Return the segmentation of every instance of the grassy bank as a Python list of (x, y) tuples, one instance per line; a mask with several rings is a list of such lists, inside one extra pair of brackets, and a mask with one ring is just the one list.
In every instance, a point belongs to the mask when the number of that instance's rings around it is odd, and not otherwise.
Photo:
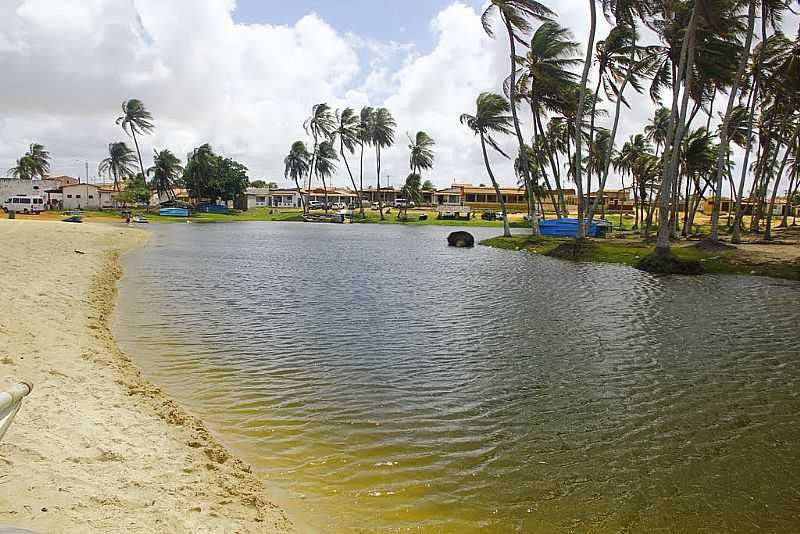
[[(256, 208), (246, 211), (232, 211), (226, 214), (195, 213), (190, 218), (172, 217), (165, 217), (142, 210), (133, 210), (133, 215), (144, 215), (150, 223), (184, 223), (188, 220), (197, 223), (214, 223), (266, 221), (302, 222), (302, 211), (298, 209), (280, 209)], [(408, 211), (408, 220), (398, 220), (399, 211), (393, 208), (386, 212), (382, 221), (377, 210), (366, 210), (364, 219), (357, 213), (352, 222), (360, 224), (388, 224), (429, 225), (471, 227), (491, 227), (502, 228), (502, 221), (485, 221), (479, 218), (467, 220), (455, 219), (438, 220), (436, 211), (419, 209)], [(84, 221), (121, 221), (119, 210), (111, 211), (84, 211)], [(64, 216), (59, 212), (46, 212), (36, 216), (17, 215), (21, 218), (32, 218), (55, 220), (59, 220)], [(528, 227), (520, 216), (512, 216), (510, 224), (512, 228), (523, 228)], [(323, 210), (316, 210), (313, 214), (323, 214)], [(427, 218), (419, 219), (424, 214)]]
[[(577, 261), (620, 264), (636, 267), (642, 259), (654, 252), (654, 246), (637, 239), (620, 239), (590, 240), (586, 245), (575, 249), (572, 245), (576, 242), (570, 238), (553, 238), (518, 235), (509, 238), (497, 237), (482, 241), (481, 245), (510, 250), (519, 250), (564, 259), (573, 259)], [(796, 259), (770, 259), (766, 256), (753, 253), (745, 249), (735, 248), (727, 250), (708, 250), (699, 246), (694, 242), (681, 242), (672, 247), (674, 256), (680, 260), (687, 262), (699, 262), (704, 273), (747, 274), (796, 280), (800, 280), (800, 262)], [(775, 247), (796, 246), (799, 245), (770, 245)], [(565, 254), (566, 249), (575, 254)]]

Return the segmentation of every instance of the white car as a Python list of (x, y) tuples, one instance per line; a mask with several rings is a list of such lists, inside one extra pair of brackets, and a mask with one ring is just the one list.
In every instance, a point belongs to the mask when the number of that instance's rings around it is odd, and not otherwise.
[(341, 210), (346, 209), (349, 207), (343, 202), (337, 202), (332, 205), (332, 209), (337, 210)]

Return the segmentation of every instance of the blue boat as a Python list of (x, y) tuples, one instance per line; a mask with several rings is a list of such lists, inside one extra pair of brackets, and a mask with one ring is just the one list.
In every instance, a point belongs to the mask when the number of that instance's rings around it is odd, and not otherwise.
[(168, 207), (166, 208), (161, 208), (159, 211), (159, 215), (163, 216), (172, 217), (189, 217), (190, 213), (188, 209), (184, 208), (174, 207)]
[[(542, 236), (563, 237), (573, 237), (576, 235), (578, 226), (578, 219), (574, 218), (564, 218), (559, 219), (540, 221), (539, 226), (540, 232)], [(606, 221), (599, 220), (592, 222), (590, 227), (587, 231), (588, 237), (603, 237), (610, 233), (612, 229), (612, 225)]]

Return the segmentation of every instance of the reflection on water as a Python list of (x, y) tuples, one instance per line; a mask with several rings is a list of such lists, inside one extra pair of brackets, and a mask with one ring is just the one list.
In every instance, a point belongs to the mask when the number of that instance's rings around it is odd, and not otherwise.
[[(202, 417), (275, 488), (324, 532), (574, 532), (788, 532), (800, 529), (800, 426), (799, 284), (747, 277), (657, 278), (625, 267), (567, 263), (531, 255), (483, 248), (452, 249), (445, 247), (446, 228), (257, 223), (236, 225), (173, 225), (157, 227), (153, 245), (127, 256), (116, 331), (122, 345), (149, 377)], [(474, 231), (482, 239), (497, 230)]]

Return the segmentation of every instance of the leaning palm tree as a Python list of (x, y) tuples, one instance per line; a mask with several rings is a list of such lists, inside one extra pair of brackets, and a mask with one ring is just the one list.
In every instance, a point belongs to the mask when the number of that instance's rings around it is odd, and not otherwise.
[(383, 198), (381, 194), (381, 154), (383, 149), (390, 147), (394, 144), (394, 139), (396, 123), (388, 109), (382, 107), (374, 110), (370, 123), (370, 132), (369, 134), (370, 144), (375, 147), (376, 153), (376, 165), (377, 187), (379, 202), (379, 211), (381, 220), (384, 220), (383, 205)]
[(315, 166), (314, 170), (317, 177), (322, 181), (325, 198), (325, 210), (327, 214), (329, 204), (328, 199), (328, 194), (326, 178), (330, 178), (336, 170), (335, 162), (338, 161), (338, 155), (331, 141), (327, 140), (320, 143), (318, 147)]
[(409, 137), (409, 149), (410, 151), (409, 164), (411, 172), (417, 174), (421, 178), (423, 170), (430, 170), (433, 166), (435, 155), (433, 149), (435, 142), (433, 138), (423, 131), (418, 131), (414, 138)]
[(297, 193), (301, 203), (304, 213), (306, 210), (306, 205), (303, 198), (302, 189), (300, 185), (300, 180), (304, 178), (309, 170), (311, 157), (303, 141), (296, 141), (291, 146), (289, 154), (284, 159), (284, 163), (285, 167), (284, 176), (293, 180), (296, 186)]
[(109, 156), (101, 161), (98, 166), (98, 172), (109, 176), (113, 179), (114, 191), (120, 191), (119, 182), (132, 176), (135, 174), (134, 166), (137, 160), (133, 151), (123, 142), (116, 142), (108, 145)]
[(146, 175), (140, 149), (136, 135), (140, 135), (149, 134), (154, 128), (152, 121), (152, 116), (141, 101), (137, 99), (131, 99), (122, 103), (122, 111), (123, 115), (117, 118), (116, 124), (121, 125), (124, 131), (133, 138), (139, 161), (142, 176)]
[(147, 170), (147, 175), (152, 177), (151, 187), (156, 190), (159, 200), (164, 196), (169, 200), (175, 200), (174, 188), (175, 184), (183, 172), (183, 168), (178, 157), (174, 155), (171, 151), (166, 149), (159, 151), (154, 150), (154, 165)]
[(717, 174), (714, 189), (715, 194), (712, 212), (711, 231), (710, 240), (719, 241), (719, 221), (721, 206), (723, 175), (728, 169), (727, 162), (729, 158), (728, 150), (730, 139), (728, 138), (730, 121), (732, 120), (738, 91), (748, 63), (752, 44), (756, 13), (756, 0), (751, 0), (748, 13), (748, 27), (737, 71), (730, 90), (728, 103), (720, 131), (720, 148), (718, 152), (717, 169)]
[(315, 163), (320, 142), (331, 138), (336, 128), (336, 122), (330, 107), (327, 103), (313, 105), (311, 115), (303, 124), (306, 134), (311, 136), (313, 140), (313, 148), (311, 156), (311, 161), (308, 172), (308, 191), (310, 191), (312, 184), (312, 178), (315, 173)]
[[(518, 79), (518, 98), (527, 100), (530, 106), (533, 119), (533, 161), (527, 161), (531, 167), (536, 166), (540, 169), (543, 178), (547, 181), (543, 158), (544, 155), (549, 162), (558, 192), (558, 202), (553, 201), (557, 217), (561, 217), (567, 209), (561, 182), (561, 170), (557, 160), (557, 153), (544, 129), (542, 118), (547, 112), (563, 112), (561, 95), (566, 88), (577, 83), (579, 77), (571, 70), (580, 64), (579, 54), (579, 44), (573, 40), (570, 31), (554, 22), (545, 22), (539, 26), (532, 36), (527, 54), (523, 57), (516, 57), (519, 66)], [(505, 85), (507, 96), (510, 92), (508, 78)]]
[[(497, 152), (507, 158), (510, 158), (499, 146), (491, 134), (501, 134), (508, 135), (513, 133), (513, 116), (508, 114), (512, 106), (501, 95), (485, 92), (479, 95), (476, 102), (476, 111), (474, 115), (462, 114), (460, 118), (460, 122), (470, 128), (480, 139), (484, 163), (500, 204), (504, 226), (504, 237), (510, 237), (511, 235), (505, 202), (489, 162), (486, 146), (487, 143)], [(534, 222), (534, 235), (538, 235), (538, 224)], [(526, 165), (523, 160), (522, 165)], [(526, 184), (530, 183), (529, 179)]]
[(362, 203), (362, 191), (357, 186), (345, 153), (345, 149), (351, 153), (351, 155), (355, 153), (355, 149), (360, 141), (359, 130), (360, 118), (352, 108), (348, 107), (341, 111), (337, 110), (336, 115), (337, 128), (334, 132), (334, 136), (339, 138), (339, 152), (344, 163), (354, 189), (356, 191), (359, 207)]
[[(529, 34), (531, 30), (531, 20), (548, 21), (555, 16), (554, 12), (542, 4), (534, 0), (491, 0), (482, 16), (483, 29), (491, 37), (495, 36), (492, 25), (492, 19), (495, 14), (499, 15), (508, 37), (510, 50), (510, 67), (509, 90), (510, 108), (514, 128), (517, 138), (523, 174), (527, 185), (531, 183), (530, 171), (527, 156), (526, 145), (517, 115), (516, 106), (517, 101), (516, 90), (517, 55), (516, 50), (517, 42), (525, 43), (523, 36)], [(532, 227), (534, 235), (538, 234), (538, 224), (534, 223)]]

